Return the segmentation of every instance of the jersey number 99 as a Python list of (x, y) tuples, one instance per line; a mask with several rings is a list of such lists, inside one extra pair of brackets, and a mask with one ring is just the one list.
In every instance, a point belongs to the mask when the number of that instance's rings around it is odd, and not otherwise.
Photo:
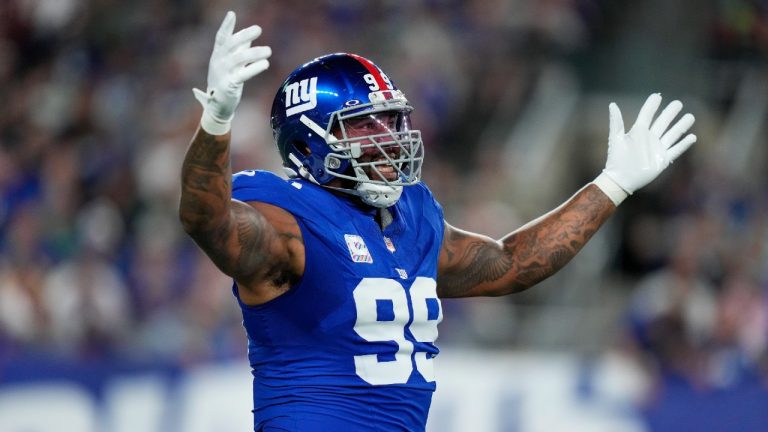
[[(354, 361), (357, 375), (367, 382), (374, 385), (399, 384), (407, 382), (413, 370), (411, 358), (414, 356), (416, 368), (426, 381), (434, 381), (433, 360), (427, 352), (414, 352), (414, 343), (405, 337), (405, 329), (409, 329), (415, 340), (424, 343), (433, 343), (437, 337), (437, 326), (442, 318), (442, 313), (436, 293), (436, 283), (434, 279), (417, 276), (408, 292), (397, 280), (384, 278), (364, 278), (355, 288), (353, 294), (356, 307), (357, 317), (354, 329), (359, 336), (369, 342), (395, 342), (397, 349), (392, 360), (381, 362), (376, 354), (356, 355)], [(437, 313), (430, 314), (428, 305), (431, 301), (437, 308)], [(408, 307), (408, 295), (412, 303), (413, 317)], [(382, 309), (387, 316), (382, 317)]]

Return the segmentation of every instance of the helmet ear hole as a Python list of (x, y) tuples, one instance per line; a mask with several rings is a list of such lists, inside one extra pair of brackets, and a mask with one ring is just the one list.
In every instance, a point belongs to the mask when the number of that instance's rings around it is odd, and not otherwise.
[(309, 156), (311, 154), (311, 150), (307, 143), (302, 141), (295, 140), (291, 143), (296, 151), (305, 156)]

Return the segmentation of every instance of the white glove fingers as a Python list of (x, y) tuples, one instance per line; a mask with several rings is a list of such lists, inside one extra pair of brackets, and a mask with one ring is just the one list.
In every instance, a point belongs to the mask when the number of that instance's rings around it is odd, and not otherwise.
[(227, 40), (234, 30), (236, 18), (235, 12), (228, 11), (217, 32), (215, 39), (215, 44), (218, 46), (223, 45)]
[(250, 46), (250, 43), (261, 35), (262, 31), (261, 27), (257, 25), (253, 25), (239, 31), (232, 36), (228, 42), (228, 51), (234, 51), (238, 50), (241, 46), (245, 45)]
[(635, 123), (632, 127), (632, 129), (638, 128), (647, 129), (649, 128), (654, 115), (657, 111), (660, 105), (662, 99), (660, 93), (654, 93), (649, 96), (640, 111)]
[(622, 136), (625, 132), (622, 115), (619, 108), (615, 103), (611, 102), (609, 105), (609, 136), (614, 137)]
[(681, 110), (683, 105), (680, 101), (676, 100), (667, 105), (667, 106), (653, 123), (650, 130), (653, 135), (658, 138), (666, 131), (674, 118), (678, 115)]
[(683, 153), (694, 143), (698, 140), (695, 134), (689, 134), (675, 145), (667, 150), (667, 155), (670, 161), (671, 162), (675, 160)]
[(205, 92), (197, 88), (193, 88), (193, 93), (195, 98), (205, 107), (209, 100), (210, 96)]
[(242, 83), (264, 71), (269, 67), (269, 61), (265, 59), (261, 59), (237, 70), (233, 76), (233, 81), (236, 83)]
[(668, 148), (675, 144), (691, 127), (695, 121), (695, 117), (691, 114), (687, 113), (660, 138), (663, 148)]
[(255, 47), (250, 47), (246, 49), (239, 51), (235, 54), (236, 56), (236, 65), (240, 66), (258, 61), (264, 59), (269, 58), (272, 52), (270, 47), (266, 46), (259, 46)]
[(204, 107), (203, 115), (200, 122), (202, 129), (214, 135), (220, 135), (229, 131), (232, 118), (242, 96), (243, 82), (266, 69), (270, 65), (266, 59), (271, 55), (271, 49), (267, 47), (251, 47), (251, 42), (262, 34), (262, 28), (254, 25), (235, 32), (236, 17), (234, 13), (230, 11), (226, 15), (216, 35), (215, 45), (209, 62), (207, 88), (205, 92), (199, 89), (193, 89), (194, 96)]

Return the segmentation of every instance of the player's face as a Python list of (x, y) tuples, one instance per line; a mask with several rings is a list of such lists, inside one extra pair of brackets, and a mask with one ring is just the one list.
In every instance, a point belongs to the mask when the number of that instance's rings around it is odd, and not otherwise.
[(395, 161), (400, 157), (402, 149), (396, 141), (395, 137), (402, 120), (402, 114), (395, 112), (382, 112), (345, 120), (346, 139), (362, 137), (359, 142), (361, 149), (361, 154), (357, 159), (359, 163), (363, 163), (366, 174), (373, 180), (382, 180), (393, 181), (398, 179), (398, 171), (387, 158)]

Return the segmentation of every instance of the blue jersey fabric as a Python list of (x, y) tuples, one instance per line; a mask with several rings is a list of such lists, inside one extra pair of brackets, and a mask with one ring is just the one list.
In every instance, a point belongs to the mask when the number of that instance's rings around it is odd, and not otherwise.
[(243, 201), (259, 201), (283, 208), (295, 217), (301, 229), (306, 255), (304, 276), (288, 292), (262, 305), (248, 306), (241, 302), (235, 285), (233, 289), (242, 310), (253, 376), (255, 431), (423, 431), (435, 386), (431, 360), (440, 352), (434, 344), (442, 312), (436, 289), (437, 264), (444, 226), (442, 210), (425, 185), (406, 186), (399, 201), (389, 209), (394, 221), (382, 231), (374, 218), (377, 211), (304, 180), (284, 180), (266, 171), (242, 171), (233, 177), (233, 198)]

